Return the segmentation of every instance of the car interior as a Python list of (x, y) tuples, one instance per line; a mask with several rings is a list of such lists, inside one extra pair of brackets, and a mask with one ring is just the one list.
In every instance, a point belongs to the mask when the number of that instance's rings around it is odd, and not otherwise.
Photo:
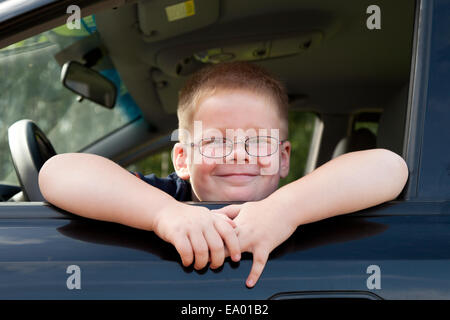
[[(372, 14), (367, 13), (368, 1), (352, 0), (343, 5), (340, 1), (329, 0), (275, 1), (197, 0), (184, 2), (154, 0), (150, 1), (132, 1), (118, 7), (105, 9), (95, 13), (96, 32), (68, 46), (54, 57), (62, 68), (65, 62), (76, 61), (98, 71), (106, 60), (113, 65), (141, 112), (141, 117), (76, 152), (94, 153), (109, 158), (124, 167), (172, 145), (171, 134), (178, 126), (176, 113), (178, 92), (188, 77), (207, 64), (238, 60), (251, 62), (262, 66), (280, 78), (286, 85), (289, 95), (291, 112), (311, 112), (317, 115), (306, 164), (305, 175), (331, 159), (347, 152), (375, 148), (386, 148), (403, 156), (406, 138), (411, 65), (414, 32), (415, 2), (409, 0), (381, 1), (381, 29), (368, 29), (367, 20)], [(9, 127), (8, 136), (11, 156), (20, 186), (3, 184), (0, 190), (5, 201), (44, 201), (37, 183), (38, 172), (46, 160), (56, 153), (50, 140), (32, 119), (21, 119)], [(89, 59), (93, 52), (101, 52), (97, 58)]]

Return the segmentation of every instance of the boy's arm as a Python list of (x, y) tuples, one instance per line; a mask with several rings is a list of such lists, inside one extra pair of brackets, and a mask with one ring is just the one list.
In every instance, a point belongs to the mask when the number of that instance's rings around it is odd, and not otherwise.
[(200, 270), (207, 264), (209, 256), (208, 248), (211, 252), (211, 269), (222, 265), (225, 253), (223, 241), (233, 253), (232, 258), (236, 259), (236, 255), (240, 253), (239, 243), (233, 229), (234, 221), (223, 219), (223, 215), (212, 214), (207, 208), (187, 205), (175, 200), (171, 196), (139, 179), (109, 159), (97, 155), (80, 153), (67, 153), (57, 155), (46, 161), (39, 173), (39, 183), (40, 189), (45, 199), (56, 206), (72, 213), (89, 218), (118, 223), (140, 229), (153, 231), (164, 240), (173, 244), (180, 254), (184, 265), (190, 265), (193, 261), (195, 255), (195, 267)]
[(260, 201), (246, 203), (242, 205), (229, 206), (220, 210), (230, 217), (237, 216), (234, 220), (236, 224), (242, 251), (253, 252), (253, 266), (246, 283), (250, 288), (255, 284), (262, 272), (270, 252), (289, 237), (298, 226), (342, 214), (358, 211), (396, 198), (402, 190), (407, 180), (408, 174), (408, 169), (403, 159), (393, 152), (383, 149), (368, 150), (348, 153), (329, 161), (309, 174), (296, 181), (282, 187), (268, 197)]
[(404, 160), (394, 152), (384, 149), (367, 150), (347, 153), (326, 163), (304, 177), (281, 188), (267, 198), (268, 202), (275, 202), (286, 210), (286, 219), (292, 219), (292, 224), (298, 226), (342, 214), (358, 211), (396, 198), (401, 192), (406, 183), (408, 176), (408, 169)]

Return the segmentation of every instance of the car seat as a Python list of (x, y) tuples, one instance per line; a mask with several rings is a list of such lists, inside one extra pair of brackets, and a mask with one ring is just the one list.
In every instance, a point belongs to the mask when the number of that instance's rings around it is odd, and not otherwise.
[(361, 128), (353, 132), (350, 136), (343, 137), (336, 146), (332, 156), (332, 158), (336, 158), (336, 157), (345, 153), (356, 151), (376, 148), (376, 136), (369, 129), (365, 128)]

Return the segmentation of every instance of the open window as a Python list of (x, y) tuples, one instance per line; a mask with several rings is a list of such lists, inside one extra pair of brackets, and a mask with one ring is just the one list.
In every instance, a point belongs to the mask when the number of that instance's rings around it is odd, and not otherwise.
[[(0, 50), (0, 68), (13, 77), (2, 77), (0, 86), (5, 94), (0, 97), (1, 133), (5, 137), (9, 125), (23, 117), (36, 121), (54, 144), (57, 152), (93, 152), (115, 160), (124, 167), (132, 165), (150, 168), (137, 163), (164, 148), (171, 148), (170, 142), (156, 149), (148, 147), (149, 142), (168, 135), (177, 127), (176, 109), (178, 93), (188, 76), (203, 66), (224, 61), (244, 60), (261, 65), (281, 79), (286, 85), (290, 98), (291, 137), (295, 146), (292, 153), (291, 174), (284, 183), (295, 180), (333, 158), (352, 149), (338, 147), (340, 142), (362, 132), (374, 134), (366, 139), (364, 148), (372, 148), (375, 134), (375, 147), (389, 149), (405, 157), (405, 138), (413, 47), (416, 1), (406, 0), (392, 2), (376, 1), (372, 5), (356, 0), (349, 1), (345, 6), (335, 1), (285, 1), (252, 5), (248, 2), (208, 1), (195, 1), (193, 7), (175, 8), (159, 1), (131, 1), (114, 9), (105, 3), (102, 10), (82, 11), (81, 30), (65, 30), (66, 12), (62, 13), (59, 24), (32, 36), (21, 40), (16, 34), (14, 43)], [(61, 65), (68, 60), (82, 60), (95, 47), (104, 55), (93, 67), (117, 83), (124, 107), (110, 110), (83, 101), (80, 105), (75, 95), (61, 86), (58, 78)], [(9, 185), (7, 195), (19, 185), (9, 158), (7, 145), (4, 138), (1, 146), (0, 180)], [(139, 117), (146, 124), (131, 125), (132, 120)], [(170, 173), (170, 164), (164, 167)]]

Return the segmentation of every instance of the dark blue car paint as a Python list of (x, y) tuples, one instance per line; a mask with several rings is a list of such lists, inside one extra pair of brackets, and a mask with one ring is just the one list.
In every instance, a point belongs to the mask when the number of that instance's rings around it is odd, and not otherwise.
[(432, 24), (431, 36), (429, 54), (429, 66), (428, 83), (424, 83), (424, 91), (426, 95), (426, 110), (424, 122), (424, 131), (423, 133), (418, 184), (418, 197), (422, 199), (436, 200), (443, 199), (450, 200), (450, 89), (449, 91), (450, 80), (450, 2), (441, 0), (440, 1), (434, 0)]
[[(207, 270), (198, 271), (182, 267), (175, 249), (151, 233), (114, 224), (83, 219), (63, 212), (47, 204), (39, 203), (0, 203), (0, 299), (266, 299), (271, 297), (302, 298), (302, 293), (315, 292), (314, 297), (321, 298), (320, 293), (338, 292), (346, 294), (371, 293), (384, 299), (450, 299), (450, 209), (449, 192), (450, 154), (449, 143), (450, 93), (448, 86), (450, 78), (450, 4), (447, 0), (422, 1), (421, 22), (424, 31), (431, 26), (430, 33), (418, 30), (417, 53), (412, 100), (416, 113), (411, 115), (414, 141), (409, 140), (408, 163), (412, 172), (408, 187), (412, 191), (406, 201), (395, 201), (353, 214), (329, 219), (300, 227), (292, 237), (273, 252), (262, 276), (254, 289), (246, 289), (244, 282), (251, 266), (251, 256), (245, 255), (240, 263), (227, 263), (217, 271)], [(69, 290), (66, 285), (68, 266), (73, 264), (81, 267), (81, 290)], [(371, 265), (379, 265), (381, 273), (381, 289), (367, 289), (368, 276), (367, 268)]]
[[(0, 215), (0, 299), (117, 299), (266, 299), (278, 294), (292, 292), (302, 293), (311, 291), (370, 292), (384, 299), (450, 299), (450, 219), (448, 202), (416, 203), (425, 210), (408, 214), (411, 205), (403, 202), (393, 202), (353, 214), (329, 219), (300, 227), (291, 238), (273, 252), (262, 276), (255, 289), (246, 289), (244, 282), (251, 266), (251, 255), (244, 255), (240, 263), (226, 262), (222, 268), (216, 271), (205, 269), (201, 271), (182, 267), (175, 249), (152, 233), (115, 224), (90, 220), (63, 213), (47, 204), (31, 203), (23, 206), (10, 204), (16, 208), (14, 213)], [(66, 285), (67, 275), (66, 270), (69, 265), (78, 265), (81, 270), (81, 290), (68, 290)], [(367, 268), (371, 265), (378, 265), (381, 271), (381, 289), (367, 290)], [(29, 212), (34, 210), (34, 219)], [(289, 298), (300, 298), (296, 295)]]

